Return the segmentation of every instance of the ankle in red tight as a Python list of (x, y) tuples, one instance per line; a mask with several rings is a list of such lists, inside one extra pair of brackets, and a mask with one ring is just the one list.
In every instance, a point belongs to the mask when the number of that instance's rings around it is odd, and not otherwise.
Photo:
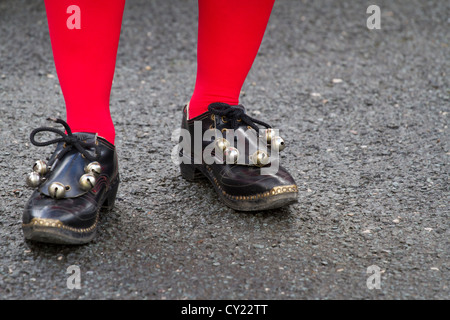
[(194, 92), (189, 103), (189, 119), (199, 115), (206, 111), (209, 104), (215, 102), (221, 102), (233, 105), (238, 104), (241, 89), (258, 51), (274, 4), (274, 0), (199, 0), (198, 44), (197, 53), (197, 77)]
[(66, 105), (67, 121), (73, 132), (86, 132), (97, 133), (110, 142), (114, 144), (115, 132), (109, 109), (110, 94), (114, 72), (125, 0), (45, 0), (46, 9), (51, 42), (56, 69)]

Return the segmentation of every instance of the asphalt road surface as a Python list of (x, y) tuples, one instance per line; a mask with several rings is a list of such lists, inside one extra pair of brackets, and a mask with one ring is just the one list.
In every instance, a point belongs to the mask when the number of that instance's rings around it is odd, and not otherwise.
[[(209, 182), (191, 183), (181, 179), (178, 167), (171, 162), (172, 132), (181, 124), (181, 108), (189, 99), (194, 87), (196, 68), (197, 1), (128, 0), (124, 16), (111, 102), (122, 180), (115, 209), (102, 215), (98, 235), (92, 243), (82, 246), (63, 246), (29, 243), (24, 240), (21, 229), (22, 210), (32, 190), (25, 188), (25, 177), (35, 160), (49, 157), (54, 147), (36, 148), (28, 140), (32, 129), (47, 124), (46, 117), (65, 117), (64, 101), (54, 67), (43, 0), (0, 0), (0, 299), (449, 299), (449, 159), (450, 65), (449, 2), (440, 0), (353, 1), (349, 0), (277, 1), (257, 58), (242, 90), (241, 101), (253, 115), (279, 129), (287, 144), (281, 164), (289, 169), (299, 187), (299, 203), (286, 208), (266, 212), (248, 213), (237, 212), (221, 205)], [(367, 29), (367, 7), (374, 4), (381, 8), (381, 29)], [(69, 266), (79, 267), (80, 289), (68, 289)]]

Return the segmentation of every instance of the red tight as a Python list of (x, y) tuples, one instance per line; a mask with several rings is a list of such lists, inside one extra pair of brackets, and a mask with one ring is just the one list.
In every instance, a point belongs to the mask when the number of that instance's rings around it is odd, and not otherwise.
[(242, 86), (255, 58), (261, 43), (274, 2), (274, 0), (199, 0), (199, 16), (197, 62), (197, 77), (194, 92), (189, 104), (189, 117), (192, 118), (206, 111), (209, 104), (215, 102), (222, 102), (234, 105), (239, 103), (239, 97)]
[(56, 69), (66, 105), (67, 121), (73, 132), (95, 132), (114, 144), (115, 132), (109, 109), (109, 101), (119, 40), (123, 12), (125, 0), (45, 0), (50, 35)]
[[(109, 100), (115, 66), (125, 0), (45, 0), (49, 28), (55, 64), (66, 105), (67, 121), (73, 132), (95, 132), (114, 144), (115, 132), (109, 109)], [(238, 103), (241, 88), (257, 54), (273, 6), (274, 0), (199, 0), (198, 61), (197, 79), (194, 92), (189, 105), (190, 118), (206, 111), (208, 105), (213, 102)]]

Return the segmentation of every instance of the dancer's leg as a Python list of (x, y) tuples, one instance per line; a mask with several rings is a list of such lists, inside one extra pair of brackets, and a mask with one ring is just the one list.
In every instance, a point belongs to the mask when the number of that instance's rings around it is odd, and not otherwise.
[(60, 84), (65, 98), (67, 117), (67, 121), (73, 132), (86, 132), (97, 133), (114, 144), (115, 132), (109, 109), (109, 100), (115, 66), (125, 0), (45, 0), (50, 35), (56, 68)]
[(223, 102), (232, 105), (238, 104), (241, 88), (257, 54), (274, 4), (274, 0), (199, 0), (198, 50), (197, 65), (197, 77), (194, 92), (189, 104), (189, 118), (192, 118), (206, 111), (209, 104), (216, 102)]
[[(47, 161), (37, 161), (33, 167), (33, 171), (27, 176), (27, 184), (35, 189), (25, 207), (22, 226), (25, 238), (29, 240), (62, 244), (82, 244), (90, 241), (96, 236), (100, 208), (112, 209), (120, 182), (117, 153), (114, 144), (115, 133), (109, 110), (109, 97), (111, 88), (120, 33), (121, 23), (125, 0), (45, 0), (50, 34), (56, 68), (66, 104), (68, 124), (60, 119), (54, 120), (65, 128), (41, 127), (32, 131), (30, 138), (33, 145), (40, 146), (56, 143), (56, 150)], [(35, 138), (36, 134), (47, 131), (61, 136), (46, 142)]]

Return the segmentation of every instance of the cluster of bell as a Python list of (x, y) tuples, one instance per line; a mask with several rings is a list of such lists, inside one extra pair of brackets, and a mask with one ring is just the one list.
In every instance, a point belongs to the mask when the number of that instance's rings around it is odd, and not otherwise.
[(215, 141), (216, 148), (217, 148), (222, 151), (227, 163), (237, 163), (240, 154), (238, 149), (234, 147), (231, 146), (229, 141), (224, 138), (220, 138)]
[(26, 181), (27, 185), (34, 188), (39, 186), (42, 183), (44, 175), (48, 172), (48, 167), (44, 160), (39, 160), (34, 163), (34, 164), (32, 168), (34, 170), (27, 176)]
[[(80, 188), (85, 191), (88, 191), (94, 187), (98, 176), (101, 172), (101, 165), (97, 162), (90, 162), (84, 169), (85, 174), (80, 177), (79, 182)], [(26, 181), (28, 186), (35, 188), (39, 186), (43, 181), (45, 179), (44, 176), (48, 171), (48, 167), (44, 161), (38, 159), (33, 166), (33, 171), (27, 177)], [(59, 182), (53, 182), (49, 185), (48, 190), (49, 194), (52, 198), (59, 199), (64, 197), (66, 192), (70, 187), (63, 184)]]
[(269, 128), (265, 130), (265, 136), (267, 143), (267, 144), (271, 145), (272, 150), (279, 151), (280, 151), (284, 150), (285, 146), (284, 140), (279, 136), (277, 136), (275, 135), (275, 131), (272, 129)]
[[(215, 140), (215, 144), (216, 148), (222, 151), (225, 157), (227, 163), (237, 163), (240, 154), (238, 149), (234, 147), (230, 146), (230, 142), (224, 138), (220, 138)], [(276, 136), (273, 129), (269, 128), (265, 130), (265, 139), (268, 145), (271, 145), (272, 150), (279, 151), (277, 152), (284, 150), (285, 146), (284, 140), (280, 136)], [(269, 161), (269, 156), (266, 151), (261, 150), (257, 150), (251, 157), (252, 162), (257, 166), (262, 166), (266, 165)]]
[(94, 187), (96, 182), (97, 177), (100, 175), (101, 171), (101, 165), (97, 162), (91, 162), (84, 168), (85, 174), (80, 177), (79, 182), (80, 186), (83, 190), (88, 191)]

